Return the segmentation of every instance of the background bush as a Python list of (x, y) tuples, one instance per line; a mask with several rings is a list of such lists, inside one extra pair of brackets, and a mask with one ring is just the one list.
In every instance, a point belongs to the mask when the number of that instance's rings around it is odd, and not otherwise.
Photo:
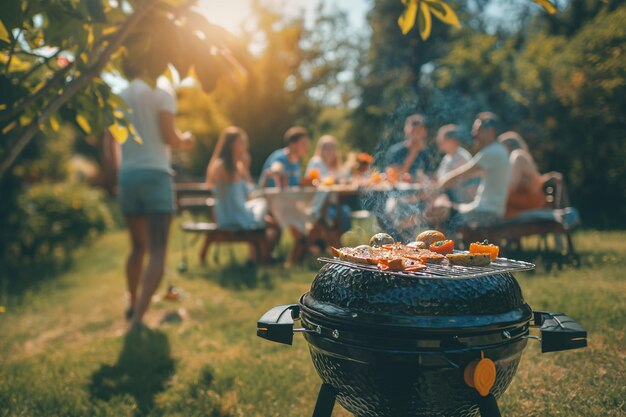
[(70, 263), (73, 251), (103, 232), (113, 224), (112, 216), (103, 199), (102, 193), (84, 184), (67, 182), (55, 183), (42, 182), (31, 186), (18, 195), (13, 209), (3, 221), (3, 230), (0, 236), (0, 277), (0, 288), (8, 293), (15, 294), (42, 279), (55, 274), (60, 269), (66, 268)]

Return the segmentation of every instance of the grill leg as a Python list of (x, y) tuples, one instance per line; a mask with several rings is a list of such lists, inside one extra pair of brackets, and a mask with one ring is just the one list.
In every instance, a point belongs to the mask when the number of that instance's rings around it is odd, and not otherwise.
[(312, 417), (331, 417), (333, 409), (335, 402), (335, 398), (336, 394), (334, 389), (330, 384), (323, 383), (320, 389)]

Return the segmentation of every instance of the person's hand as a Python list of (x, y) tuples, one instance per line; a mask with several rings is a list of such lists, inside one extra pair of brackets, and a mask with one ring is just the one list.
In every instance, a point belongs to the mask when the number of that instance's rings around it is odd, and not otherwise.
[(282, 174), (284, 170), (284, 165), (280, 162), (275, 162), (273, 163), (272, 163), (269, 169), (271, 174), (275, 175)]
[(195, 139), (194, 135), (190, 132), (186, 131), (180, 135), (181, 137), (181, 146), (180, 146), (182, 150), (190, 150), (193, 146), (195, 143)]

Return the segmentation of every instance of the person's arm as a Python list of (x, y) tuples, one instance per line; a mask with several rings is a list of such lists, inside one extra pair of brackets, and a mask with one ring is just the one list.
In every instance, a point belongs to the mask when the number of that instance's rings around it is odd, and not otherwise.
[(483, 173), (483, 169), (479, 166), (477, 158), (474, 158), (457, 168), (451, 171), (445, 175), (440, 179), (438, 184), (440, 188), (450, 188), (460, 183)]
[(174, 114), (167, 111), (160, 111), (158, 114), (159, 124), (163, 139), (166, 143), (173, 148), (180, 148), (184, 150), (187, 150), (191, 148), (194, 142), (194, 136), (189, 132), (180, 133), (175, 126)]
[(206, 181), (209, 187), (216, 185), (215, 184), (224, 182), (225, 176), (226, 174), (224, 165), (222, 160), (218, 158), (213, 161), (208, 165), (207, 172)]

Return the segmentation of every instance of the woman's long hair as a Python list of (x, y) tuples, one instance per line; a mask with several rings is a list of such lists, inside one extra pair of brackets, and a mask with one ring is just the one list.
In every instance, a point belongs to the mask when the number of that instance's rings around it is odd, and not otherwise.
[(225, 168), (230, 179), (234, 177), (237, 171), (237, 161), (234, 160), (233, 147), (234, 142), (240, 137), (247, 139), (247, 134), (242, 128), (231, 126), (223, 130), (220, 135), (216, 146), (210, 161), (209, 166), (215, 162), (218, 158), (222, 160)]
[[(341, 155), (337, 139), (331, 135), (324, 135), (320, 137), (316, 145), (315, 155), (322, 159), (322, 150), (324, 146), (334, 146), (336, 149), (336, 160), (334, 166), (330, 166), (327, 168), (334, 170), (340, 170), (342, 162), (341, 159)], [(326, 161), (323, 162), (326, 163)]]

